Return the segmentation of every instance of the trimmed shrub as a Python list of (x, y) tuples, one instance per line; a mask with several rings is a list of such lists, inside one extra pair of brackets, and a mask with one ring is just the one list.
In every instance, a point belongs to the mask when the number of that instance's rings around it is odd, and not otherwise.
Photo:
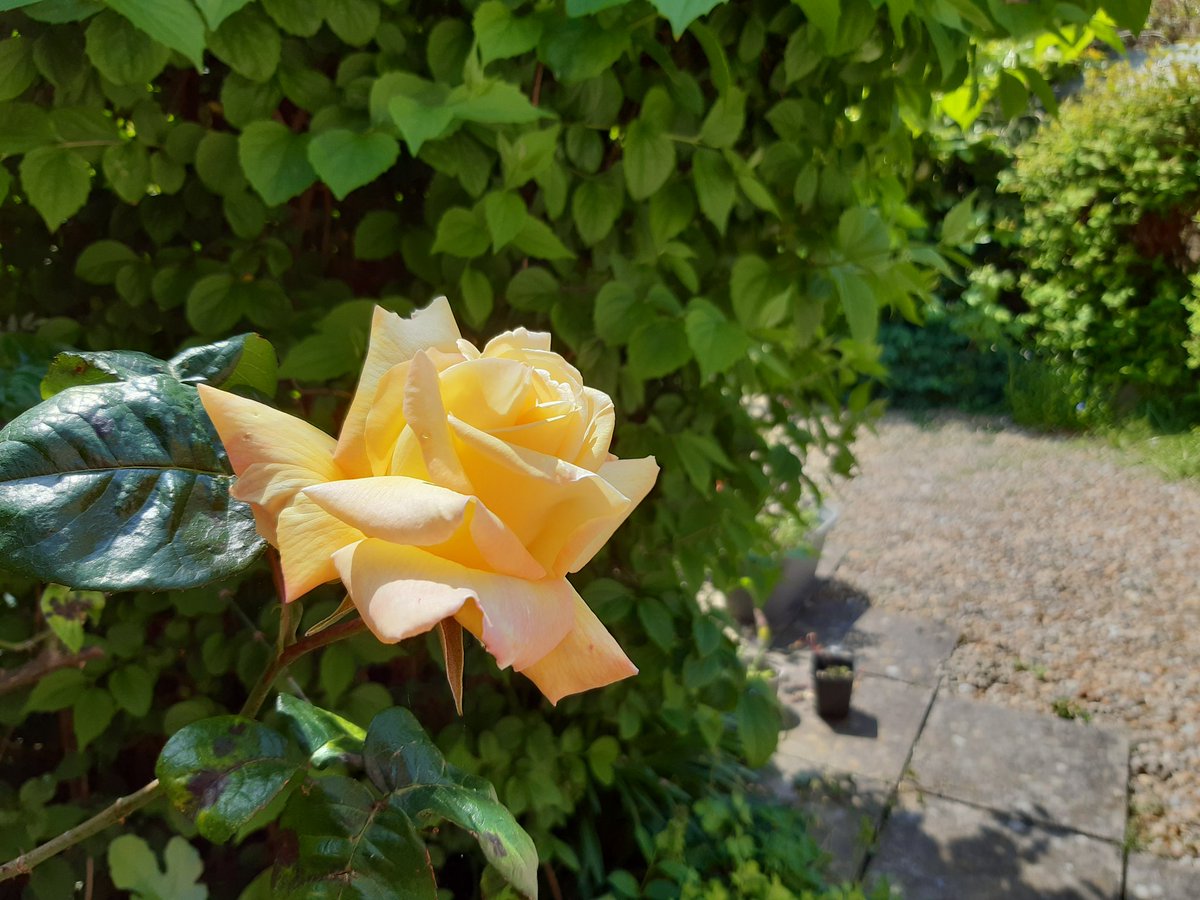
[(1198, 297), (1192, 280), (1200, 263), (1200, 68), (1163, 59), (1138, 70), (1121, 65), (1090, 78), (1079, 97), (1064, 105), (1058, 118), (1020, 148), (1007, 188), (1018, 193), (1024, 205), (1024, 225), (1020, 232), (1020, 253), (1028, 267), (1022, 281), (1032, 342), (1051, 365), (1066, 367), (1080, 383), (1110, 399), (1117, 410), (1165, 404), (1188, 418), (1200, 414), (1200, 398), (1193, 369), (1200, 364)]

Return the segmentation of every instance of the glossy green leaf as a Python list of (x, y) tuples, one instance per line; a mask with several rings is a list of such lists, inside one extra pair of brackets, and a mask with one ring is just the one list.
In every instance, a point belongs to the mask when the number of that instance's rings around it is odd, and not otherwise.
[(247, 183), (238, 154), (239, 141), (232, 133), (220, 131), (208, 131), (195, 147), (194, 163), (196, 172), (203, 184), (214, 192), (223, 196), (240, 192), (246, 188)]
[(486, 322), (494, 307), (494, 293), (491, 283), (485, 274), (468, 266), (464, 269), (460, 279), (460, 289), (468, 322), (475, 328), (479, 328)]
[(710, 147), (719, 148), (732, 147), (741, 135), (744, 126), (747, 97), (744, 91), (738, 88), (733, 88), (719, 95), (704, 120), (700, 134), (700, 142)]
[(51, 712), (71, 706), (87, 687), (89, 681), (82, 671), (71, 667), (50, 672), (41, 677), (34, 686), (24, 705), (24, 712)]
[(632, 287), (622, 281), (610, 281), (604, 285), (596, 295), (594, 307), (594, 324), (597, 335), (611, 345), (617, 346), (627, 343), (635, 330), (652, 319), (654, 314), (648, 305), (642, 302)]
[(549, 311), (561, 295), (559, 283), (554, 275), (544, 268), (537, 266), (529, 266), (518, 271), (510, 281), (506, 289), (506, 300), (515, 308), (521, 310), (532, 310)]
[(276, 206), (303, 192), (316, 180), (317, 175), (309, 161), (307, 151), (309, 136), (295, 134), (285, 126), (275, 121), (261, 121), (248, 126), (242, 133), (238, 141), (238, 158), (249, 182), (268, 206)]
[(313, 778), (304, 791), (293, 794), (281, 823), (297, 835), (299, 853), (296, 862), (277, 866), (270, 896), (284, 900), (305, 900), (314, 896), (344, 896), (348, 873), (352, 878), (354, 897), (364, 900), (387, 900), (396, 896), (398, 885), (404, 885), (404, 896), (413, 900), (436, 900), (438, 893), (428, 856), (410, 818), (392, 802), (380, 801), (361, 783), (339, 775)]
[(399, 144), (393, 137), (377, 132), (359, 134), (343, 129), (333, 129), (313, 136), (307, 148), (308, 159), (317, 175), (328, 185), (337, 199), (341, 200), (352, 191), (375, 180), (391, 167), (399, 155)]
[(29, 201), (41, 216), (50, 231), (56, 231), (59, 226), (81, 209), (87, 200), (91, 185), (91, 170), (87, 160), (76, 151), (52, 146), (43, 146), (30, 151), (22, 159), (19, 170), (22, 187)]
[(215, 843), (227, 842), (248, 827), (291, 786), (301, 769), (286, 759), (286, 742), (278, 733), (250, 719), (239, 716), (220, 716), (193, 723), (176, 732), (165, 745), (156, 764), (155, 772), (173, 806), (195, 821), (200, 834)]
[(205, 46), (205, 24), (195, 7), (190, 3), (172, 3), (159, 0), (106, 0), (108, 7), (119, 13), (140, 29), (160, 43), (181, 53), (198, 69), (203, 69), (203, 53)]
[(592, 19), (574, 18), (547, 22), (539, 46), (539, 58), (549, 66), (557, 80), (565, 84), (573, 84), (600, 76), (614, 64), (630, 46), (630, 34), (622, 29), (608, 30)]
[(392, 803), (419, 823), (433, 823), (444, 818), (469, 831), (479, 844), (488, 860), (518, 890), (530, 898), (537, 893), (537, 853), (532, 841), (516, 822), (509, 811), (497, 801), (492, 786), (482, 779), (459, 772), (447, 763), (439, 750), (408, 710), (396, 706), (377, 715), (368, 729), (364, 747), (364, 761), (368, 775), (380, 790), (390, 791)]
[(312, 764), (320, 768), (331, 762), (362, 753), (365, 731), (342, 717), (288, 694), (280, 693), (276, 702), (276, 710), (287, 719), (298, 740), (308, 753)]
[(10, 422), (0, 433), (0, 556), (10, 568), (46, 580), (101, 590), (191, 587), (237, 571), (253, 560), (262, 547), (248, 507), (230, 498), (230, 468), (194, 389), (166, 376), (144, 376), (121, 382), (74, 387), (57, 394)]

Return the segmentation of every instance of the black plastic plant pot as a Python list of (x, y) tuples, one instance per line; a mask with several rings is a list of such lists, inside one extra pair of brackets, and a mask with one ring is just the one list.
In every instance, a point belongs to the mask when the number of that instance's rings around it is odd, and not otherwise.
[(812, 672), (817, 714), (826, 719), (843, 719), (849, 715), (854, 677), (854, 655), (849, 651), (835, 647), (815, 651), (812, 657)]

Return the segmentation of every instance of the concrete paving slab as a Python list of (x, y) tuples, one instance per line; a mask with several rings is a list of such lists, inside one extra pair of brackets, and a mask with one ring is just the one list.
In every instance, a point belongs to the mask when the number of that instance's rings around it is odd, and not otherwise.
[(1166, 859), (1140, 853), (1130, 854), (1127, 862), (1125, 895), (1128, 900), (1197, 900), (1200, 896), (1200, 859)]
[(1120, 843), (1125, 832), (1128, 737), (1120, 731), (1093, 725), (1084, 725), (1045, 714), (1008, 709), (983, 702), (958, 699), (939, 694), (912, 755), (911, 776), (922, 788), (943, 796)]
[(829, 857), (827, 873), (831, 882), (856, 881), (860, 878), (866, 857), (876, 840), (892, 786), (873, 779), (856, 779), (848, 777), (831, 779), (818, 779), (797, 789), (797, 802), (810, 817), (810, 834)]
[(895, 895), (913, 900), (1119, 900), (1122, 862), (1120, 845), (1067, 831), (1034, 825), (1020, 818), (905, 789), (885, 826), (864, 880), (871, 885), (886, 876)]
[(820, 718), (813, 709), (811, 690), (781, 688), (781, 697), (799, 719), (799, 724), (785, 733), (781, 739), (774, 762), (786, 782), (799, 777), (805, 780), (833, 773), (875, 779), (888, 784), (897, 784), (935, 691), (932, 686), (910, 684), (876, 676), (863, 675), (856, 678), (850, 716), (840, 721), (828, 722)]

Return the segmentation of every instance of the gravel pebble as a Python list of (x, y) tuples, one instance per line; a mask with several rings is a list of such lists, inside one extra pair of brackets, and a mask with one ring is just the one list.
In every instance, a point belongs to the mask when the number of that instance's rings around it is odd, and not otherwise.
[(866, 596), (874, 606), (948, 621), (961, 631), (962, 639), (947, 665), (949, 690), (958, 695), (1125, 727), (1133, 740), (1130, 805), (1134, 840), (1156, 855), (1200, 857), (1200, 484), (1168, 481), (1100, 440), (1034, 435), (999, 419), (940, 413), (918, 419), (892, 413), (855, 445), (861, 474), (830, 491), (842, 515), (825, 548), (837, 563), (833, 579)]

